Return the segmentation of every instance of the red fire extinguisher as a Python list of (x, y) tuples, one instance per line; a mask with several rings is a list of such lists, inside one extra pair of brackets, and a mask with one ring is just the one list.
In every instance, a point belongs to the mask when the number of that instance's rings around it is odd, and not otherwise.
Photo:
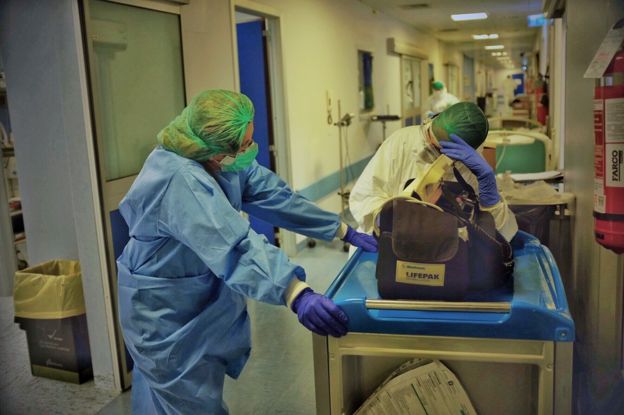
[(594, 198), (594, 228), (596, 241), (605, 247), (619, 254), (624, 253), (624, 78), (624, 49), (615, 55), (602, 78), (597, 80), (594, 97), (594, 123), (595, 145), (594, 163), (595, 171)]

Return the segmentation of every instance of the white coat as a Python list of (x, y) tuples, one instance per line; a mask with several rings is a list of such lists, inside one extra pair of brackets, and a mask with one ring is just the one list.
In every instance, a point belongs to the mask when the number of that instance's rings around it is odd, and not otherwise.
[(446, 89), (440, 91), (436, 91), (428, 98), (427, 105), (427, 109), (432, 112), (436, 114), (441, 112), (453, 105), (459, 102), (458, 98), (452, 94), (448, 93)]
[[(412, 126), (400, 129), (394, 133), (384, 142), (370, 161), (357, 181), (350, 194), (349, 203), (350, 210), (359, 225), (361, 231), (369, 233), (373, 230), (373, 214), (390, 198), (398, 195), (403, 189), (408, 180), (420, 178), (437, 156), (430, 148), (427, 140), (425, 131), (432, 124), (426, 124), (421, 126)], [(499, 203), (491, 207), (481, 209), (487, 211), (493, 216), (497, 229), (508, 241), (512, 239), (518, 229), (515, 217), (502, 198)], [(456, 165), (463, 178), (478, 192), (478, 184), (475, 176), (459, 161)], [(444, 180), (454, 180), (453, 174), (450, 170)]]

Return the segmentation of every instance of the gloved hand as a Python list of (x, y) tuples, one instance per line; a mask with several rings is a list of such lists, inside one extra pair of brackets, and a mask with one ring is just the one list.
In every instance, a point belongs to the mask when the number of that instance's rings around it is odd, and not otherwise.
[(496, 181), (494, 172), (490, 165), (468, 144), (458, 136), (454, 134), (450, 134), (450, 141), (446, 140), (440, 140), (441, 152), (454, 160), (461, 161), (477, 178), (479, 185), (479, 203), (485, 207), (494, 206), (500, 199), (496, 185)]
[(292, 303), (292, 309), (298, 316), (299, 322), (311, 331), (322, 336), (330, 335), (334, 337), (340, 337), (345, 335), (348, 331), (347, 327), (348, 319), (345, 313), (334, 303), (328, 298), (323, 295), (315, 293), (311, 288), (305, 288)]
[(343, 240), (344, 241), (356, 247), (359, 247), (368, 252), (378, 252), (378, 244), (376, 239), (371, 235), (366, 234), (358, 232), (349, 226)]

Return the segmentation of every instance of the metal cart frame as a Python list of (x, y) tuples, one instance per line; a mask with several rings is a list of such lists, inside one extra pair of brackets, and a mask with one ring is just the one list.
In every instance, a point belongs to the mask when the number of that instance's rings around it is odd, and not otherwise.
[[(400, 357), (406, 360), (416, 357), (438, 359), (448, 363), (454, 361), (491, 362), (534, 365), (538, 371), (537, 399), (534, 406), (538, 415), (553, 414), (562, 415), (571, 413), (573, 343), (532, 340), (491, 339), (477, 338), (351, 333), (344, 337), (336, 338), (313, 335), (317, 414), (324, 415), (349, 414), (354, 408), (349, 408), (343, 398), (344, 384), (343, 373), (345, 368), (344, 357), (352, 356)], [(478, 399), (472, 399), (476, 407), (484, 406)]]

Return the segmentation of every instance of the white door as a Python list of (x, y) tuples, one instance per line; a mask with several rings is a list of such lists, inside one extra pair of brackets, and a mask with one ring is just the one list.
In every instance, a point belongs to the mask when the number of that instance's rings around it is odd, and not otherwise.
[[(83, 14), (89, 72), (91, 106), (94, 131), (106, 242), (109, 280), (115, 316), (117, 311), (117, 273), (115, 260), (121, 253), (128, 239), (128, 229), (117, 209), (120, 201), (126, 193), (140, 170), (147, 156), (157, 144), (156, 134), (184, 109), (185, 101), (179, 7), (157, 2), (141, 1), (136, 6), (130, 1), (125, 0), (124, 4), (100, 0), (84, 0)], [(132, 362), (125, 349), (119, 323), (116, 323), (116, 336), (120, 352), (118, 358), (122, 376), (122, 387), (130, 387)]]

